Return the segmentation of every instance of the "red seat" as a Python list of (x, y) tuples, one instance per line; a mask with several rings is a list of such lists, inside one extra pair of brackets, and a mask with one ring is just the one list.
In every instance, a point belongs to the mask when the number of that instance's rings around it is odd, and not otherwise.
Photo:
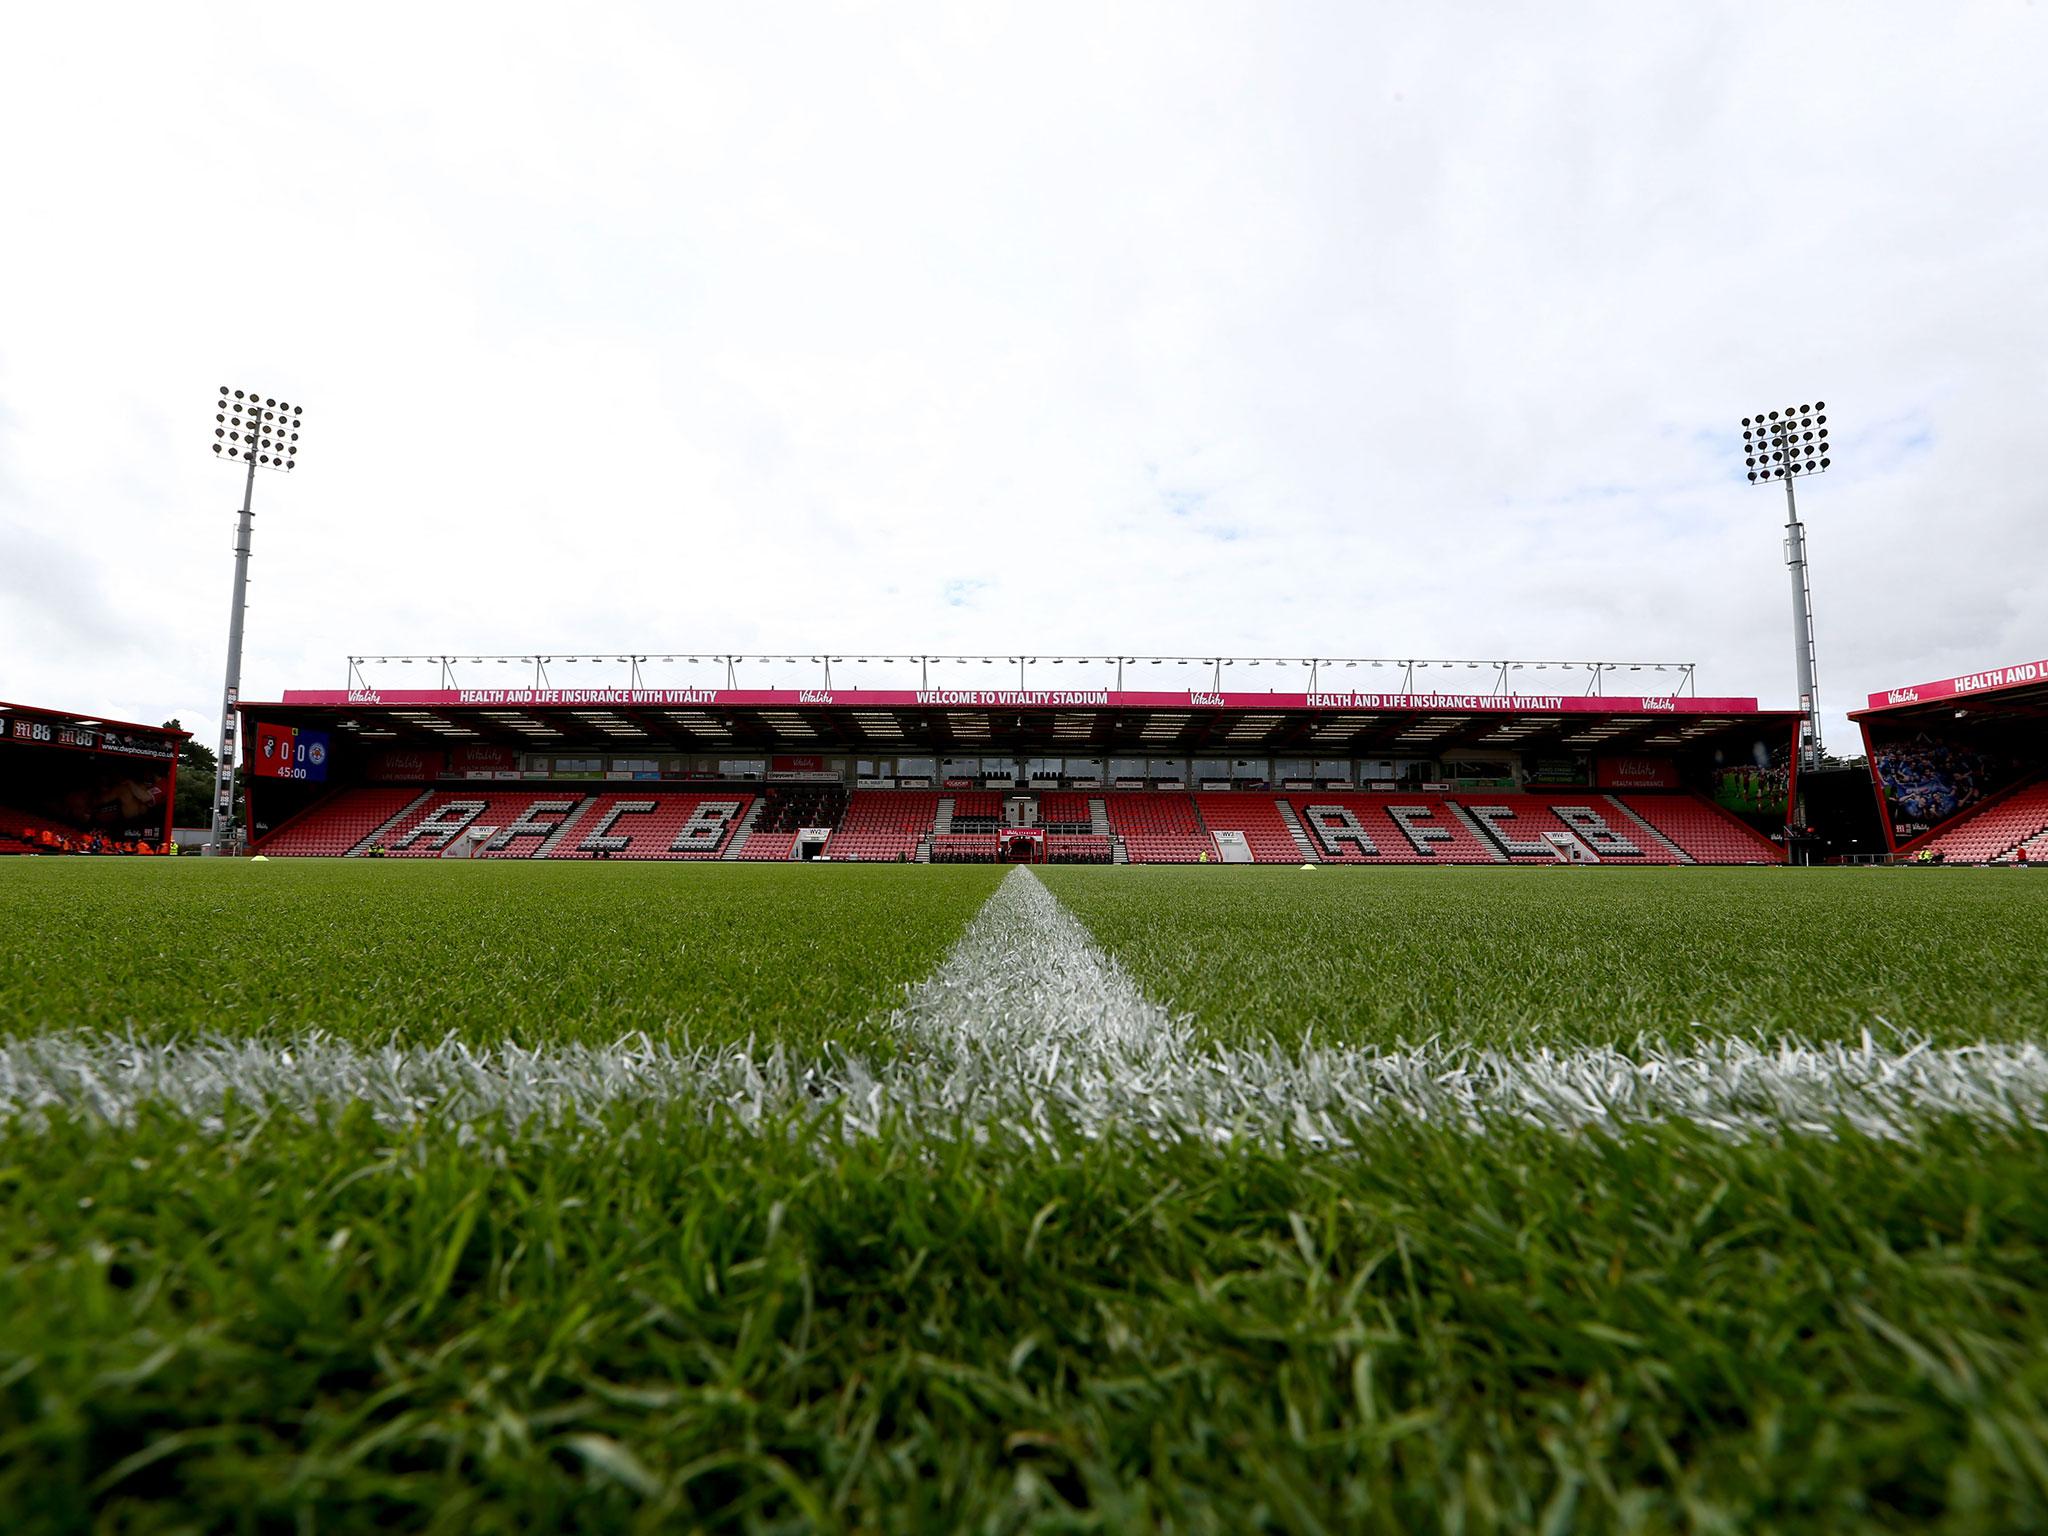
[(928, 791), (859, 790), (848, 799), (845, 815), (826, 844), (827, 857), (835, 860), (888, 861), (913, 857), (926, 834), (933, 832), (941, 793)]
[(972, 833), (938, 833), (933, 836), (930, 861), (938, 863), (994, 862), (998, 856), (998, 834), (992, 831)]
[(1923, 845), (1941, 855), (1945, 862), (1985, 862), (2008, 856), (2013, 849), (2025, 843), (2030, 861), (2048, 852), (2048, 780), (2022, 788), (1984, 808), (1942, 827)]
[[(581, 815), (572, 831), (549, 854), (550, 859), (595, 858), (602, 852), (613, 858), (700, 860), (719, 859), (754, 797), (743, 791), (661, 792), (650, 786), (645, 790), (603, 794)], [(637, 809), (652, 804), (653, 810)], [(535, 844), (527, 852), (538, 852)]]
[(422, 793), (422, 786), (346, 789), (285, 822), (257, 842), (251, 850), (272, 857), (312, 856), (339, 857), (347, 854)]
[(1217, 857), (1214, 841), (1201, 828), (1196, 816), (1194, 799), (1184, 793), (1121, 793), (1102, 796), (1112, 831), (1122, 839), (1130, 863), (1197, 863), (1205, 852), (1211, 861)]
[(1614, 797), (1669, 839), (1699, 864), (1781, 864), (1787, 859), (1784, 849), (1725, 809), (1694, 793), (1618, 795)]
[(1194, 797), (1202, 820), (1211, 832), (1225, 830), (1242, 832), (1254, 863), (1300, 863), (1304, 857), (1281, 816), (1275, 797), (1267, 792), (1231, 791), (1199, 793)]
[(1372, 793), (1338, 791), (1301, 791), (1285, 795), (1321, 860), (1338, 863), (1491, 863), (1502, 861), (1452, 810), (1445, 795), (1414, 792)]
[(1046, 840), (1046, 863), (1113, 863), (1113, 852), (1110, 838), (1102, 835), (1048, 833)]
[[(380, 840), (388, 857), (438, 857), (473, 828), (494, 827), (500, 836), (509, 833), (531, 810), (530, 825), (556, 827), (584, 797), (584, 791), (574, 788), (502, 790), (475, 790), (444, 787), (436, 790), (430, 800), (412, 810)], [(485, 857), (531, 857), (546, 840), (546, 834), (517, 835), (501, 851), (478, 847), (475, 854)], [(542, 811), (537, 806), (558, 804), (563, 809)]]

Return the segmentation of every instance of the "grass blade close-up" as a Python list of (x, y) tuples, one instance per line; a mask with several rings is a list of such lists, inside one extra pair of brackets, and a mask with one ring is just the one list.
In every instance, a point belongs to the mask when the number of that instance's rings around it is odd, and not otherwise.
[[(1606, 871), (1189, 871), (304, 864), (42, 863), (0, 865), (8, 1040), (0, 1043), (0, 1497), (10, 1531), (108, 1528), (1337, 1531), (2026, 1529), (2047, 1519), (2048, 1076), (2037, 982), (2000, 967), (2048, 908), (2012, 876), (1696, 871), (1675, 879)], [(1942, 968), (1899, 960), (1891, 947), (1943, 914)]]

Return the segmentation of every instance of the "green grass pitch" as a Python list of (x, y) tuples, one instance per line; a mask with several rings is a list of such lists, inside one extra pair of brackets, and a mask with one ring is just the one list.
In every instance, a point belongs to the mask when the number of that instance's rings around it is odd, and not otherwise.
[[(234, 1104), (204, 1123), (154, 1106), (111, 1122), (81, 1108), (21, 1109), (0, 1127), (0, 1530), (1717, 1532), (2008, 1531), (2048, 1528), (2048, 1134), (2024, 1124), (1931, 1113), (1911, 1136), (1725, 1135), (1684, 1121), (1565, 1134), (1524, 1124), (1362, 1123), (1345, 1150), (886, 1121), (874, 1135), (820, 1138), (807, 1111), (743, 1130), (678, 1105), (623, 1107), (541, 1133), (507, 1123), (380, 1125), (358, 1104), (302, 1118)], [(315, 1028), (374, 1050), (440, 1040), (589, 1043), (625, 1034), (883, 1057), (902, 1049), (887, 1013), (955, 942), (1002, 872), (979, 868), (13, 862), (0, 865), (0, 1048), (19, 1053), (58, 1033), (287, 1042)], [(1046, 870), (1046, 883), (1145, 989), (1226, 1043), (1469, 1041), (1516, 1051), (1708, 1034), (1850, 1039), (1868, 1028), (1946, 1044), (2042, 1038), (2048, 889), (2013, 872)]]
[(122, 865), (36, 859), (0, 868), (0, 1030), (41, 1030), (57, 1024), (164, 1034), (323, 1031), (366, 1044), (456, 1035), (474, 1043), (607, 1041), (636, 1030), (712, 1043), (755, 1035), (813, 1048), (828, 1039), (870, 1051), (894, 1048), (872, 1022), (941, 957), (1002, 874), (991, 866), (841, 866), (828, 872), (779, 866), (395, 861), (223, 861)]
[(1959, 1043), (2048, 1037), (2048, 881), (2009, 870), (1474, 868), (1059, 868), (1045, 871), (1046, 883), (1153, 993), (1227, 1039), (1316, 1037), (1386, 1047), (1434, 1039), (1513, 1047), (1624, 1043), (1641, 1036), (1738, 1035), (1753, 1039), (1851, 1040), (1867, 1029)]

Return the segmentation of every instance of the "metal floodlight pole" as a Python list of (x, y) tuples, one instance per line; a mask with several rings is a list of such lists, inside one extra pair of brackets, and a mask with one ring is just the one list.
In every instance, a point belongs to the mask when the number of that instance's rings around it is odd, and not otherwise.
[(1810, 588), (1804, 531), (1797, 512), (1793, 481), (1801, 476), (1826, 472), (1831, 463), (1825, 401), (1757, 413), (1742, 420), (1745, 459), (1749, 481), (1754, 484), (1782, 481), (1787, 501), (1785, 557), (1791, 576), (1796, 676), (1805, 729), (1800, 750), (1800, 765), (1805, 770), (1819, 766), (1822, 742), (1817, 690), (1817, 653), (1811, 611)]
[(216, 401), (215, 457), (246, 464), (245, 490), (238, 520), (231, 615), (209, 847), (216, 854), (223, 853), (234, 836), (234, 780), (238, 732), (238, 705), (244, 631), (248, 562), (251, 554), (254, 480), (258, 466), (289, 472), (294, 469), (303, 407), (221, 385)]

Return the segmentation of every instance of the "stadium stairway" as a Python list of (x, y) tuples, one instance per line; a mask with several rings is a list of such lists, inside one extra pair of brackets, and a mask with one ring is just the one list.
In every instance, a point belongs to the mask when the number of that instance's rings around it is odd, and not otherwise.
[(324, 799), (276, 827), (250, 850), (270, 856), (349, 857), (358, 855), (362, 849), (432, 797), (432, 790), (402, 788), (353, 788)]
[(1447, 800), (1442, 803), (1447, 813), (1461, 823), (1470, 835), (1486, 852), (1490, 862), (1512, 862), (1511, 856), (1483, 831), (1471, 811), (1456, 801)]
[(377, 845), (382, 838), (392, 832), (412, 814), (432, 799), (434, 791), (430, 789), (409, 800), (386, 822), (378, 826), (358, 845), (350, 850), (350, 856), (360, 856), (368, 847)]
[(1784, 849), (1725, 809), (1694, 793), (1656, 795), (1628, 794), (1615, 797), (1698, 864), (1782, 864), (1787, 860)]
[(589, 811), (597, 802), (597, 797), (586, 794), (561, 822), (553, 833), (544, 840), (533, 856), (540, 859), (550, 858), (582, 822)]
[[(1632, 813), (1613, 796), (1582, 789), (1541, 789), (1526, 791), (1511, 803), (1524, 818), (1532, 818), (1537, 833), (1568, 832), (1600, 861), (1645, 865), (1674, 865), (1694, 862), (1669, 840)], [(1555, 857), (1546, 846), (1540, 857)]]
[(756, 798), (740, 821), (721, 856), (724, 861), (739, 860), (766, 804), (765, 799)]
[(539, 856), (541, 848), (560, 840), (565, 824), (580, 815), (589, 798), (580, 790), (537, 797), (527, 802), (513, 822), (504, 825), (475, 851), (475, 857), (498, 859), (531, 859)]
[(1291, 838), (1301, 861), (1305, 863), (1319, 862), (1320, 858), (1308, 837), (1291, 803), (1282, 798), (1275, 801), (1276, 809)]
[(1668, 851), (1675, 862), (1690, 864), (1697, 862), (1687, 853), (1650, 822), (1636, 812), (1618, 795), (1610, 794), (1602, 797), (1640, 836)]

